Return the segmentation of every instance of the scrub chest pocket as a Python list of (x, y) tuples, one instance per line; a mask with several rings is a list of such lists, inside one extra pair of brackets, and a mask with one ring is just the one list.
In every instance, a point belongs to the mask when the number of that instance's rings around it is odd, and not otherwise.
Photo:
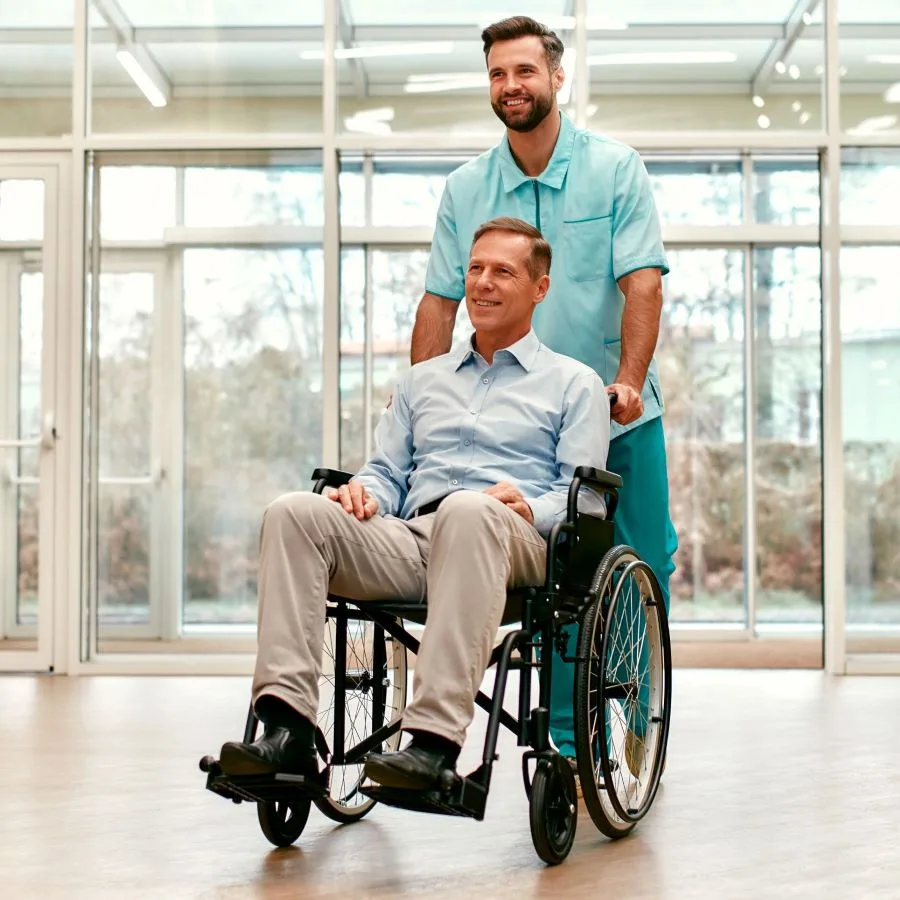
[(607, 216), (563, 221), (563, 243), (566, 275), (574, 282), (583, 282), (609, 278), (612, 267), (612, 216)]

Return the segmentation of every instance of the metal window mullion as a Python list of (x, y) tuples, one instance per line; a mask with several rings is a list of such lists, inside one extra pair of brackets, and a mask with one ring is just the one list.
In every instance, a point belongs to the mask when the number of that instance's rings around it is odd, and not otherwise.
[(368, 246), (363, 247), (365, 273), (364, 278), (364, 401), (363, 406), (364, 428), (364, 450), (363, 459), (367, 460), (371, 457), (373, 431), (372, 420), (374, 377), (373, 317), (373, 250)]
[(176, 335), (177, 301), (180, 296), (170, 257), (163, 253), (153, 268), (153, 332), (151, 356), (151, 430), (149, 462), (151, 474), (162, 474), (151, 483), (150, 550), (150, 619), (153, 635), (165, 640), (172, 640), (178, 636), (180, 592), (173, 591), (173, 568), (177, 568), (178, 555), (172, 534), (180, 532), (170, 480), (172, 433), (181, 430), (178, 425), (182, 411), (172, 386), (173, 370), (178, 367)]
[[(20, 346), (20, 312), (17, 297), (17, 268), (8, 256), (0, 258), (0, 314), (6, 309), (3, 337), (5, 345), (2, 359), (4, 364), (0, 370), (0, 437), (18, 437), (18, 381)], [(0, 601), (0, 640), (15, 633), (15, 609), (17, 594), (17, 528), (18, 518), (16, 485), (12, 484), (2, 492), (3, 503), (0, 510)], [(0, 480), (6, 468), (17, 473), (17, 451), (0, 450)]]
[(322, 371), (322, 464), (338, 466), (340, 457), (340, 220), (339, 197), (339, 162), (337, 142), (337, 71), (334, 57), (339, 11), (338, 3), (324, 2), (323, 81), (323, 184), (324, 216), (323, 257), (324, 273)]
[(588, 62), (587, 7), (587, 0), (574, 0), (575, 30), (575, 72), (570, 74), (573, 79), (573, 85), (575, 92), (575, 123), (580, 128), (586, 128), (588, 118), (587, 111), (590, 95), (590, 73)]
[(100, 282), (101, 261), (100, 252), (100, 192), (101, 168), (94, 163), (92, 182), (90, 256), (91, 277), (90, 282), (90, 344), (88, 348), (88, 386), (90, 418), (85, 478), (85, 503), (87, 512), (85, 561), (87, 572), (86, 593), (83, 612), (83, 626), (84, 654), (88, 660), (95, 660), (99, 651), (99, 462), (99, 417), (101, 413), (99, 400), (100, 376), (99, 342)]
[(752, 155), (745, 151), (741, 156), (741, 165), (743, 196), (743, 202), (742, 221), (744, 225), (751, 226), (756, 225), (756, 220), (754, 204), (754, 169)]
[(841, 315), (840, 254), (841, 250), (840, 199), (841, 156), (840, 115), (840, 55), (838, 21), (838, 0), (826, 0), (825, 11), (826, 40), (826, 117), (828, 144), (822, 159), (821, 202), (823, 316), (822, 327), (823, 396), (822, 401), (823, 471), (823, 584), (825, 626), (824, 645), (825, 669), (830, 674), (845, 674), (847, 669), (846, 624), (846, 559), (844, 453), (842, 417)]
[[(59, 290), (58, 280), (59, 262), (59, 182), (58, 167), (46, 174), (44, 181), (44, 227), (41, 274), (42, 282), (40, 427), (43, 433), (45, 420), (49, 418), (55, 429), (56, 406), (57, 323)], [(56, 446), (49, 449), (41, 446), (38, 451), (38, 469), (40, 482), (38, 490), (38, 654), (41, 667), (51, 668), (54, 627), (53, 616), (56, 578), (55, 553), (55, 481), (54, 477)]]
[(744, 312), (745, 318), (743, 367), (744, 371), (745, 467), (744, 551), (745, 565), (744, 579), (746, 624), (751, 639), (756, 636), (758, 569), (757, 508), (756, 499), (756, 413), (755, 344), (756, 338), (754, 293), (753, 246), (746, 246), (744, 250)]

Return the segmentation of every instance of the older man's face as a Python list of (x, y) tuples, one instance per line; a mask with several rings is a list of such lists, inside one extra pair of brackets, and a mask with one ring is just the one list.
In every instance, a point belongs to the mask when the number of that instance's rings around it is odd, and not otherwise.
[(529, 273), (528, 262), (531, 251), (531, 241), (527, 236), (509, 232), (491, 231), (483, 235), (473, 246), (466, 275), (466, 300), (468, 314), (473, 327), (477, 332), (502, 340), (508, 337), (515, 341), (529, 329), (534, 308), (545, 297), (549, 284), (548, 275), (534, 280)]

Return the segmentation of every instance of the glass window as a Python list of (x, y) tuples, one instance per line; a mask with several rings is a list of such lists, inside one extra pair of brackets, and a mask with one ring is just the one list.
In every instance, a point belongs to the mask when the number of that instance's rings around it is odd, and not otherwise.
[(900, 23), (900, 6), (890, 0), (839, 0), (839, 38), (842, 128), (846, 133), (863, 135), (885, 133), (900, 134), (900, 120), (896, 103), (900, 102), (900, 75), (897, 68), (900, 63), (900, 41), (897, 37), (897, 27)]
[(256, 622), (256, 573), (260, 519), (265, 507), (281, 493), (307, 486), (311, 471), (321, 462), (322, 430), (322, 387), (323, 263), (321, 250), (254, 250), (248, 249), (192, 249), (184, 252), (184, 436), (184, 623)]
[(189, 167), (184, 170), (184, 225), (200, 227), (207, 226), (218, 227), (266, 225), (322, 226), (324, 217), (322, 165), (317, 164), (306, 167), (275, 168)]
[(819, 160), (815, 157), (792, 160), (759, 158), (753, 160), (753, 172), (754, 220), (761, 224), (817, 226), (820, 222), (820, 191)]
[(874, 226), (900, 225), (900, 205), (896, 202), (900, 192), (900, 150), (889, 148), (848, 148), (843, 150), (841, 176), (841, 221), (843, 225)]
[(15, 179), (0, 181), (0, 241), (41, 241), (44, 233), (44, 180)]
[(95, 133), (198, 132), (226, 133), (247, 132), (319, 132), (322, 128), (322, 79), (323, 3), (283, 3), (272, 0), (238, 4), (229, 0), (206, 0), (202, 3), (149, 4), (140, 0), (121, 0), (91, 7), (91, 45), (92, 125)]
[(820, 250), (812, 247), (779, 247), (753, 250), (755, 383), (755, 468), (757, 543), (757, 621), (822, 623), (822, 560), (821, 289)]
[[(824, 41), (822, 28), (809, 28), (800, 18), (801, 8), (791, 0), (764, 0), (725, 7), (716, 0), (698, 0), (663, 7), (657, 0), (637, 0), (619, 9), (605, 0), (588, 0), (588, 61), (590, 80), (589, 126), (601, 131), (802, 130), (823, 128)], [(821, 24), (821, 9), (814, 11), (809, 25)], [(716, 34), (704, 35), (703, 27), (714, 23)], [(797, 35), (794, 42), (784, 40), (789, 30)], [(711, 95), (710, 84), (718, 88)]]
[(157, 286), (153, 271), (101, 272), (99, 289), (100, 401), (99, 428), (99, 570), (98, 600), (102, 626), (148, 623), (151, 613), (151, 563), (159, 567), (158, 548), (151, 546), (151, 513), (155, 488), (153, 466), (153, 390), (152, 363), (154, 339), (153, 319)]
[[(900, 246), (843, 248), (841, 258), (842, 284), (842, 357), (846, 546), (847, 620), (855, 633), (900, 626), (900, 526), (896, 512), (900, 506), (900, 421), (897, 416), (897, 386), (900, 382), (900, 300), (895, 275)], [(896, 651), (900, 644), (895, 633), (891, 646), (881, 648)]]
[[(380, 135), (402, 132), (453, 134), (477, 133), (499, 138), (503, 127), (491, 109), (485, 63), (480, 35), (484, 26), (512, 15), (530, 15), (557, 30), (566, 46), (574, 45), (574, 18), (564, 0), (520, 0), (514, 4), (505, 0), (491, 4), (488, 9), (474, 0), (460, 0), (437, 11), (424, 4), (411, 4), (402, 0), (374, 3), (369, 0), (350, 0), (342, 5), (342, 19), (338, 38), (339, 128), (345, 132)], [(377, 29), (378, 39), (357, 39), (357, 31)]]
[(71, 40), (59, 41), (59, 34), (71, 34), (74, 21), (74, 0), (34, 0), (28, 3), (0, 3), (0, 33), (7, 32), (0, 44), (0, 83), (3, 87), (3, 98), (0, 104), (0, 139), (22, 137), (55, 137), (70, 134), (72, 129), (72, 87), (73, 49)]
[(680, 539), (675, 572), (671, 581), (671, 614), (674, 621), (745, 622), (743, 549), (745, 497), (743, 360), (745, 333), (744, 308), (744, 255), (741, 250), (671, 250), (671, 273), (664, 281), (665, 299), (657, 359), (667, 407), (665, 423), (669, 471), (671, 515)]
[(715, 225), (741, 224), (743, 215), (743, 181), (740, 160), (702, 161), (690, 162), (647, 159), (646, 164), (660, 218), (664, 224), (708, 226)]
[[(409, 368), (411, 336), (417, 307), (424, 290), (424, 282), (429, 253), (428, 249), (345, 248), (342, 254), (342, 311), (347, 317), (342, 323), (341, 385), (342, 389), (342, 465), (349, 470), (357, 469), (365, 461), (364, 378), (371, 384), (372, 403), (369, 430), (374, 431), (399, 377)], [(365, 252), (370, 254), (372, 306), (372, 369), (367, 374), (364, 363), (365, 343)], [(456, 344), (472, 332), (464, 302), (458, 310), (452, 341)]]
[[(265, 506), (282, 492), (307, 487), (311, 470), (322, 462), (323, 257), (317, 241), (273, 246), (270, 225), (315, 227), (323, 221), (322, 167), (301, 154), (288, 164), (277, 154), (273, 165), (241, 162), (245, 154), (162, 154), (124, 166), (120, 153), (108, 167), (100, 154), (94, 174), (101, 186), (99, 229), (101, 240), (99, 280), (99, 429), (98, 541), (100, 563), (92, 589), (99, 605), (103, 639), (150, 635), (174, 639), (201, 626), (207, 630), (255, 623), (258, 533)], [(176, 244), (166, 232), (175, 225), (184, 227)], [(205, 229), (195, 242), (191, 228)]]
[(99, 172), (101, 213), (100, 220), (100, 235), (102, 240), (162, 240), (165, 229), (177, 224), (176, 168), (169, 166), (104, 166)]

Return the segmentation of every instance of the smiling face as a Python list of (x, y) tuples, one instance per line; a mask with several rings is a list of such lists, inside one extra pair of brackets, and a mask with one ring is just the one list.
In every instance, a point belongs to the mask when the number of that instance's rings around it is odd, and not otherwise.
[(541, 39), (535, 36), (529, 36), (512, 40), (496, 42), (489, 50), (487, 61), (492, 109), (506, 127), (517, 132), (528, 132), (537, 127), (556, 107), (556, 93), (563, 86), (564, 74), (561, 66), (551, 73)]
[(530, 328), (533, 309), (545, 298), (550, 282), (549, 276), (544, 274), (534, 278), (529, 269), (533, 243), (527, 235), (495, 230), (484, 233), (473, 245), (466, 277), (466, 301), (469, 318), (476, 332), (476, 342), (485, 337), (495, 349), (509, 346), (527, 334)]

